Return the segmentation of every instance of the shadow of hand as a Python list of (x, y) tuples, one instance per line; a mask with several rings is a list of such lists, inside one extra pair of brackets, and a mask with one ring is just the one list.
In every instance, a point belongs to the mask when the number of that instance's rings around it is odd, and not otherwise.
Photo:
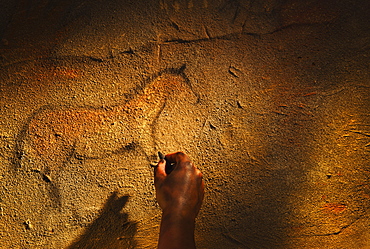
[(125, 248), (136, 248), (136, 243), (134, 238), (137, 228), (137, 224), (134, 222), (128, 221), (128, 214), (120, 212), (127, 202), (129, 197), (128, 196), (118, 197), (117, 192), (113, 192), (111, 196), (108, 199), (101, 212), (101, 215), (86, 228), (85, 232), (70, 245), (67, 249), (75, 249), (80, 248), (86, 249)]

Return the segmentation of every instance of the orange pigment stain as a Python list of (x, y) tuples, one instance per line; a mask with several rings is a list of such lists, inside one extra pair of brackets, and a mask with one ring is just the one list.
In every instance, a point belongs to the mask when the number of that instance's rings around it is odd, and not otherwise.
[(317, 95), (317, 93), (313, 87), (305, 87), (297, 89), (292, 86), (283, 85), (280, 83), (270, 85), (270, 88), (262, 90), (262, 94), (272, 94), (273, 98), (271, 100), (274, 109), (273, 112), (280, 115), (286, 115), (284, 116), (293, 115), (306, 116), (309, 118), (313, 116), (313, 115), (302, 101), (305, 101), (301, 98), (305, 98)]
[(40, 71), (35, 72), (35, 78), (39, 81), (43, 80), (58, 79), (74, 79), (80, 77), (82, 74), (80, 70), (72, 69), (73, 68), (59, 67), (53, 67), (49, 68), (44, 68), (40, 69)]
[(58, 111), (46, 113), (39, 119), (32, 120), (29, 127), (30, 141), (35, 152), (34, 156), (39, 157), (46, 161), (49, 167), (53, 164), (59, 164), (68, 156), (67, 148), (73, 148), (74, 144), (78, 139), (78, 138), (84, 134), (88, 134), (99, 129), (109, 120), (106, 115), (98, 111), (91, 111), (83, 110), (81, 111)]
[(326, 203), (322, 208), (323, 211), (327, 213), (335, 214), (339, 214), (346, 210), (347, 208), (347, 206), (343, 204), (337, 203)]
[(318, 93), (314, 92), (309, 92), (311, 93), (307, 93), (303, 95), (305, 97), (315, 95)]
[(157, 118), (165, 103), (168, 96), (173, 95), (175, 96), (185, 91), (190, 92), (189, 87), (181, 76), (168, 74), (165, 74), (155, 79), (144, 88), (142, 93), (135, 98), (125, 104), (106, 109), (63, 109), (59, 110), (48, 109), (37, 114), (30, 122), (28, 126), (28, 135), (25, 139), (25, 144), (29, 145), (30, 151), (27, 151), (29, 158), (38, 158), (42, 160), (45, 167), (56, 169), (60, 168), (64, 162), (73, 151), (76, 145), (80, 141), (98, 143), (104, 141), (105, 142), (103, 146), (108, 145), (110, 151), (115, 151), (132, 142), (136, 142), (140, 140), (146, 141), (151, 138), (142, 138), (147, 130), (152, 130), (148, 126)]
[(79, 71), (74, 69), (63, 69), (65, 70), (61, 70), (56, 72), (58, 76), (59, 75), (64, 76), (64, 77), (72, 79), (75, 78), (80, 77), (80, 75), (81, 75)]

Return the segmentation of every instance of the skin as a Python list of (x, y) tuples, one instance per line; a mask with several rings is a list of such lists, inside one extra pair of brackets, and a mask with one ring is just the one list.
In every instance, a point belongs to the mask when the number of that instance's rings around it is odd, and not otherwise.
[[(157, 201), (162, 209), (162, 216), (158, 246), (159, 249), (189, 249), (196, 248), (194, 238), (195, 220), (201, 207), (204, 195), (204, 183), (202, 178), (202, 174), (192, 163), (187, 155), (181, 152), (165, 155), (165, 160), (161, 159), (155, 169), (154, 183), (155, 183)], [(173, 170), (167, 175), (165, 170), (166, 165), (173, 165)]]

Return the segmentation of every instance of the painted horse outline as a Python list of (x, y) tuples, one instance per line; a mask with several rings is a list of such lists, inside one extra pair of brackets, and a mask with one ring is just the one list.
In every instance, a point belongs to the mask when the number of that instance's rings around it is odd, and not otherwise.
[(153, 131), (154, 124), (163, 110), (169, 97), (175, 97), (180, 93), (187, 92), (192, 94), (199, 101), (198, 95), (194, 92), (190, 83), (184, 72), (185, 65), (178, 69), (170, 68), (155, 74), (147, 80), (145, 86), (134, 90), (137, 94), (124, 104), (108, 108), (70, 108), (62, 107), (58, 108), (46, 106), (40, 109), (32, 115), (19, 136), (15, 160), (17, 168), (40, 173), (44, 181), (51, 183), (57, 178), (58, 173), (71, 158), (84, 159), (100, 159), (132, 149), (136, 146), (140, 147), (146, 155), (149, 162), (156, 157), (156, 152)]

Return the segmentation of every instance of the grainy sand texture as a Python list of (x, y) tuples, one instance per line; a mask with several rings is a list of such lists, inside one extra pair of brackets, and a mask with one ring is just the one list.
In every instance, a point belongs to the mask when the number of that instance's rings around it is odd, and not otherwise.
[(184, 150), (203, 173), (206, 186), (206, 195), (196, 224), (196, 242), (199, 249), (280, 248), (287, 249), (304, 248), (355, 249), (370, 248), (370, 2), (366, 0), (76, 0), (0, 0), (0, 248), (84, 248), (88, 249), (121, 248), (156, 248), (161, 212), (155, 198), (152, 163), (158, 160), (157, 152), (167, 153)]

